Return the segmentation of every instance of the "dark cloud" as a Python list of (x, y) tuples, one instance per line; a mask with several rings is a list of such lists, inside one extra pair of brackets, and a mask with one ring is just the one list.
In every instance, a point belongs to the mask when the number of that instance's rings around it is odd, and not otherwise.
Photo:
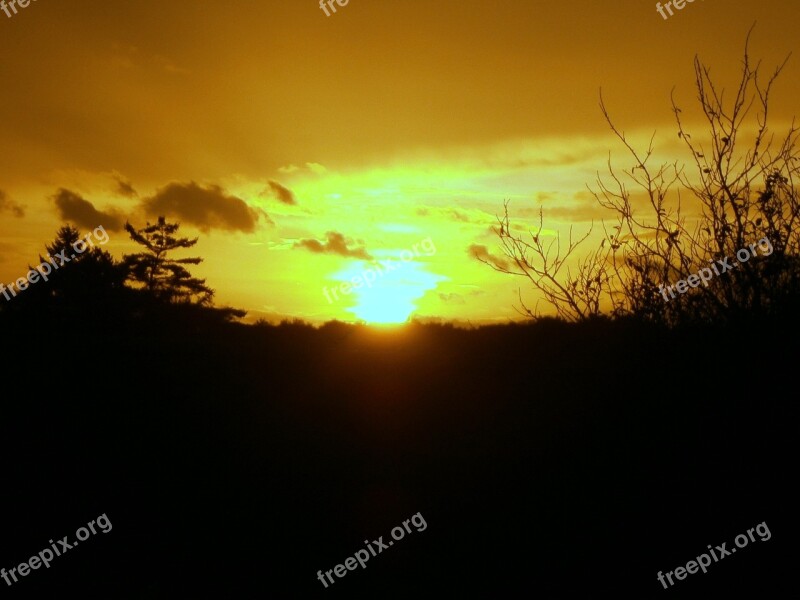
[(115, 173), (114, 178), (117, 183), (116, 194), (126, 197), (134, 197), (138, 195), (131, 182), (121, 176)]
[(338, 232), (331, 231), (326, 233), (327, 240), (324, 244), (315, 239), (304, 239), (296, 243), (294, 247), (299, 247), (304, 248), (314, 253), (318, 253), (335, 254), (347, 257), (360, 258), (366, 260), (371, 260), (372, 258), (364, 248), (348, 248), (344, 235)]
[(274, 197), (282, 203), (292, 205), (297, 204), (295, 197), (292, 191), (273, 180), (268, 180), (268, 187), (262, 193), (262, 195), (268, 195)]
[(227, 194), (221, 187), (214, 185), (203, 188), (193, 181), (185, 184), (173, 182), (162, 188), (153, 196), (142, 201), (144, 209), (148, 215), (170, 216), (176, 217), (197, 227), (205, 233), (211, 229), (218, 229), (230, 231), (253, 232), (256, 228), (259, 216), (264, 216), (268, 222), (271, 222), (264, 212), (251, 208), (243, 199)]
[(97, 210), (93, 204), (76, 193), (61, 187), (53, 197), (60, 216), (63, 220), (71, 222), (81, 227), (93, 229), (101, 225), (111, 231), (119, 231), (123, 229), (124, 216), (117, 211), (112, 210), (105, 212)]
[(487, 263), (499, 269), (509, 269), (512, 265), (506, 258), (495, 256), (490, 253), (485, 245), (471, 244), (468, 249), (468, 254), (473, 258), (485, 263)]
[(8, 198), (6, 194), (0, 189), (0, 212), (4, 212), (6, 211), (12, 213), (15, 217), (20, 218), (25, 217), (24, 207), (20, 205)]

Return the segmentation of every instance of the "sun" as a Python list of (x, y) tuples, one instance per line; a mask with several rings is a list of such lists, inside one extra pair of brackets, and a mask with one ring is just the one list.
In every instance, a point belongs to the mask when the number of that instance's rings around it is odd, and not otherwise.
[[(396, 261), (394, 271), (386, 269), (370, 279), (368, 286), (363, 284), (353, 290), (349, 297), (353, 303), (344, 309), (355, 316), (358, 320), (375, 325), (394, 325), (408, 322), (418, 308), (418, 301), (430, 290), (434, 289), (439, 281), (448, 278), (426, 271), (424, 265), (414, 261), (404, 262)], [(356, 276), (361, 276), (361, 282), (366, 280), (363, 276), (366, 269), (374, 269), (375, 266), (365, 261), (350, 266), (346, 269), (335, 274), (334, 280), (349, 282)]]
[(383, 286), (367, 289), (359, 294), (358, 303), (354, 306), (348, 309), (359, 318), (370, 324), (398, 324), (407, 322), (416, 308), (413, 301), (422, 295), (412, 287)]

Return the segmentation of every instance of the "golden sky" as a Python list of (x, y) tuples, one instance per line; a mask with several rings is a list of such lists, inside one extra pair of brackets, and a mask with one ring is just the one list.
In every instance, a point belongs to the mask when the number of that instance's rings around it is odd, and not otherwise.
[[(676, 137), (668, 98), (673, 87), (682, 106), (694, 108), (692, 57), (699, 54), (721, 86), (735, 86), (746, 32), (756, 22), (750, 53), (770, 70), (797, 47), (798, 0), (696, 0), (664, 21), (651, 1), (427, 0), (353, 0), (327, 17), (316, 0), (151, 1), (38, 0), (9, 18), (0, 11), (0, 151), (0, 282), (19, 278), (65, 220), (87, 232), (102, 224), (111, 236), (106, 248), (118, 257), (134, 248), (121, 226), (127, 218), (138, 228), (161, 213), (181, 222), (183, 234), (201, 237), (195, 249), (206, 261), (192, 270), (217, 291), (216, 302), (247, 309), (251, 317), (393, 321), (412, 315), (479, 322), (514, 319), (519, 280), (493, 272), (470, 255), (471, 246), (496, 247), (491, 227), (506, 198), (518, 223), (532, 223), (540, 205), (545, 208), (545, 226), (557, 231), (572, 224), (580, 231), (602, 216), (586, 189), (611, 154), (626, 160), (598, 110), (599, 87), (616, 122), (637, 141), (655, 133), (659, 157), (686, 160), (685, 150)], [(774, 90), (772, 125), (788, 122), (796, 111), (800, 86), (799, 56), (792, 58)], [(376, 282), (329, 300), (325, 292), (372, 270)]]

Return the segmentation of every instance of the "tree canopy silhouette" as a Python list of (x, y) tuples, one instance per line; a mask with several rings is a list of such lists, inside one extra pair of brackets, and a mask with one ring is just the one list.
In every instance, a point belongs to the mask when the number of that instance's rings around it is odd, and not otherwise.
[[(127, 274), (126, 266), (116, 262), (110, 253), (93, 245), (91, 235), (81, 236), (78, 229), (68, 224), (59, 229), (53, 242), (44, 246), (50, 258), (60, 266), (51, 273), (47, 294), (56, 297), (66, 295), (83, 298), (100, 295), (105, 290), (122, 290)], [(48, 261), (40, 255), (40, 264)]]
[(3, 302), (0, 306), (0, 312), (8, 314), (27, 314), (59, 320), (75, 317), (86, 318), (105, 318), (124, 305), (130, 293), (124, 285), (127, 274), (126, 266), (118, 262), (106, 251), (96, 246), (91, 235), (82, 237), (77, 229), (69, 224), (58, 229), (52, 242), (45, 244), (46, 256), (38, 255), (39, 265), (28, 265), (28, 270), (38, 273), (36, 282), (31, 284), (9, 302)]
[(193, 303), (205, 306), (210, 306), (214, 291), (205, 285), (205, 279), (194, 278), (184, 265), (197, 265), (203, 261), (200, 257), (176, 259), (168, 258), (168, 253), (181, 248), (191, 248), (197, 243), (198, 238), (193, 239), (176, 237), (175, 234), (179, 228), (179, 224), (166, 222), (165, 217), (160, 216), (155, 224), (147, 223), (146, 227), (137, 231), (130, 223), (126, 223), (125, 228), (132, 240), (145, 247), (146, 251), (124, 256), (124, 262), (129, 270), (129, 280), (160, 300), (172, 303)]

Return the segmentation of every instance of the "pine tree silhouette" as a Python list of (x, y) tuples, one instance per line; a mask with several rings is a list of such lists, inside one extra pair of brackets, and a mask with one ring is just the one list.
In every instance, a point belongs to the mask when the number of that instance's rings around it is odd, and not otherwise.
[(160, 300), (171, 303), (193, 303), (205, 306), (210, 306), (214, 291), (205, 285), (205, 279), (194, 278), (184, 266), (190, 264), (195, 265), (201, 263), (203, 259), (198, 257), (193, 258), (171, 259), (166, 256), (169, 252), (182, 248), (189, 248), (195, 245), (198, 239), (181, 238), (174, 236), (180, 224), (166, 222), (165, 217), (160, 216), (157, 223), (152, 225), (148, 222), (146, 227), (137, 231), (130, 223), (126, 223), (125, 228), (132, 240), (146, 248), (144, 252), (124, 256), (124, 262), (129, 270), (128, 279)]

